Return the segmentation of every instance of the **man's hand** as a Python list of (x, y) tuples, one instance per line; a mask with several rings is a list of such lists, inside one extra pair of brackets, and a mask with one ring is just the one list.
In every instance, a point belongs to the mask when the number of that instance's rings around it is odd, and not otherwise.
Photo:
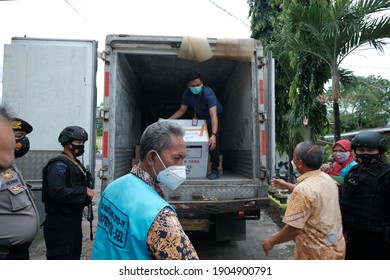
[(329, 164), (322, 164), (320, 168), (321, 171), (327, 173), (330, 171), (331, 167), (331, 165)]
[(87, 193), (86, 193), (88, 197), (92, 200), (93, 196), (94, 196), (94, 192), (93, 189), (91, 189), (87, 187)]
[(267, 257), (268, 255), (270, 250), (271, 251), (273, 249), (274, 245), (272, 241), (272, 237), (268, 238), (267, 238), (262, 241), (262, 246), (264, 251), (266, 255)]
[(210, 149), (211, 151), (215, 149), (216, 147), (216, 137), (217, 136), (213, 135), (209, 138), (209, 143)]

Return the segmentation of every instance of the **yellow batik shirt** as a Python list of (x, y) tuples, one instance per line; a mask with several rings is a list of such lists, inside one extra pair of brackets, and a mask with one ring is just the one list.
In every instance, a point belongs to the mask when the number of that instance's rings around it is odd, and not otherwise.
[(309, 260), (309, 259), (324, 260), (337, 260), (345, 258), (345, 242), (343, 234), (341, 214), (338, 197), (338, 188), (334, 180), (328, 175), (318, 170), (306, 172), (298, 178), (298, 184), (290, 196), (283, 221), (285, 223), (291, 226), (302, 230), (295, 240), (294, 259)]

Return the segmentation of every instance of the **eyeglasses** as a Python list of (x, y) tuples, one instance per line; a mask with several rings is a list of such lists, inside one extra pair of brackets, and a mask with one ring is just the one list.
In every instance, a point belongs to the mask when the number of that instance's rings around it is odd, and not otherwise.
[(342, 150), (332, 150), (333, 153), (346, 153), (346, 151)]

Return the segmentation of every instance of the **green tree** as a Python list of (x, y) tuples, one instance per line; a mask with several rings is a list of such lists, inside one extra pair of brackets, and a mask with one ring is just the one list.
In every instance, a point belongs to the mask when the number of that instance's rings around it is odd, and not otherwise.
[(307, 3), (296, 3), (289, 5), (286, 20), (287, 28), (285, 33), (289, 39), (289, 46), (297, 53), (301, 52), (308, 53), (318, 57), (327, 64), (331, 71), (332, 81), (332, 93), (334, 121), (334, 141), (340, 140), (340, 109), (339, 105), (340, 91), (340, 64), (346, 57), (358, 48), (369, 45), (383, 53), (383, 47), (386, 43), (385, 39), (390, 37), (390, 17), (385, 14), (379, 14), (379, 12), (389, 11), (390, 1), (386, 0), (351, 0), (319, 1), (312, 0)]
[[(101, 137), (103, 134), (103, 119), (99, 116), (97, 116), (96, 119), (96, 135), (97, 137)], [(97, 107), (97, 111), (99, 112), (103, 107), (103, 103), (102, 103), (98, 106)]]
[[(343, 83), (341, 87), (340, 106), (341, 131), (348, 132), (348, 131), (359, 130), (367, 128), (385, 127), (387, 124), (387, 119), (390, 118), (390, 81), (380, 77), (370, 76), (368, 77), (354, 77), (347, 83)], [(328, 94), (329, 96), (332, 94), (330, 90)]]
[[(290, 29), (286, 29), (285, 20), (287, 13), (285, 8), (293, 2), (289, 1), (272, 0), (268, 1), (254, 0), (249, 0), (251, 21), (252, 37), (260, 40), (265, 46), (266, 50), (272, 50), (276, 61), (275, 90), (276, 94), (276, 141), (279, 152), (287, 152), (291, 160), (293, 149), (297, 143), (305, 139), (315, 140), (319, 135), (323, 135), (324, 129), (324, 123), (326, 123), (326, 107), (320, 100), (319, 96), (323, 95), (323, 87), (325, 83), (330, 77), (330, 72), (328, 66), (317, 57), (311, 54), (303, 52), (294, 52), (289, 45), (288, 37), (296, 34), (287, 34), (287, 32), (295, 32)], [(308, 120), (308, 124), (304, 125), (304, 120)]]

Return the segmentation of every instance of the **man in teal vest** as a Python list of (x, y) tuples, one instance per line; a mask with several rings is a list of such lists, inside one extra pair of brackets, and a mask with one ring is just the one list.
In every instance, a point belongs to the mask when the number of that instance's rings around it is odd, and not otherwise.
[(183, 138), (184, 132), (180, 126), (172, 122), (162, 120), (147, 127), (140, 140), (140, 154), (141, 162), (132, 169), (131, 173), (120, 178), (109, 184), (103, 193), (98, 208), (98, 222), (92, 257), (92, 259), (106, 260), (133, 259), (143, 260), (148, 259), (177, 259), (182, 260), (199, 258), (192, 244), (182, 228), (175, 211), (164, 199), (164, 195), (159, 186), (158, 181), (170, 189), (175, 189), (186, 179), (186, 171), (183, 162), (186, 152)]

